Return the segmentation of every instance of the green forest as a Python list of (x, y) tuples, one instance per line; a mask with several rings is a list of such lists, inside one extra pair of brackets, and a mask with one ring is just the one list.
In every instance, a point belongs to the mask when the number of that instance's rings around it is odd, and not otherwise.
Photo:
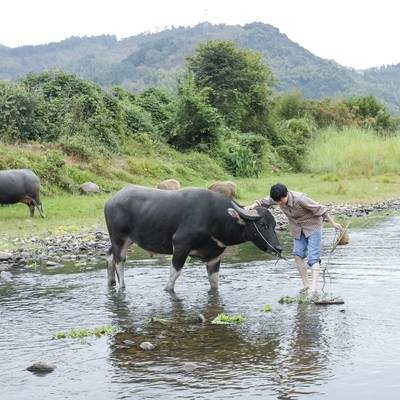
[[(258, 177), (263, 174), (294, 172), (339, 173), (335, 165), (325, 168), (320, 167), (324, 160), (316, 161), (310, 160), (313, 146), (321, 137), (325, 138), (321, 146), (341, 132), (370, 141), (396, 140), (400, 120), (390, 115), (384, 104), (372, 95), (333, 99), (311, 100), (304, 98), (300, 91), (277, 92), (277, 77), (265, 63), (262, 53), (238, 47), (233, 41), (213, 40), (199, 44), (185, 62), (185, 69), (176, 82), (176, 91), (154, 86), (135, 93), (119, 85), (112, 86), (107, 90), (92, 82), (60, 70), (29, 74), (17, 82), (0, 81), (0, 169), (31, 167), (42, 179), (45, 192), (76, 192), (78, 184), (94, 179), (106, 190), (120, 189), (122, 182), (153, 183), (161, 179), (175, 177), (192, 186), (198, 181), (235, 177)], [(394, 162), (378, 173), (397, 172), (399, 166)], [(374, 166), (355, 173), (374, 173)]]

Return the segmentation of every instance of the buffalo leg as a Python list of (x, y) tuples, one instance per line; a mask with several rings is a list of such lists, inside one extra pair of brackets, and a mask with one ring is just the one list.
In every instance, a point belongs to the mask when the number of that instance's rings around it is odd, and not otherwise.
[(170, 267), (170, 273), (168, 282), (165, 288), (166, 291), (173, 292), (176, 280), (180, 276), (181, 272), (190, 250), (190, 248), (185, 246), (179, 245), (181, 246), (174, 246), (173, 258), (172, 259), (172, 264)]
[(211, 289), (218, 289), (219, 277), (219, 270), (220, 266), (221, 258), (219, 255), (218, 257), (207, 262), (207, 271)]
[(125, 240), (112, 244), (112, 261), (109, 255), (108, 262), (108, 281), (110, 286), (115, 285), (115, 275), (120, 287), (123, 288), (125, 287), (124, 274), (124, 269), (126, 260), (126, 256), (128, 248), (133, 242), (125, 238)]
[(28, 205), (30, 212), (30, 216), (31, 218), (34, 217), (35, 205), (33, 202), (30, 202)]
[(113, 253), (113, 249), (111, 246), (107, 253), (107, 270), (108, 282), (108, 286), (110, 286), (111, 287), (116, 285), (115, 268), (114, 258)]

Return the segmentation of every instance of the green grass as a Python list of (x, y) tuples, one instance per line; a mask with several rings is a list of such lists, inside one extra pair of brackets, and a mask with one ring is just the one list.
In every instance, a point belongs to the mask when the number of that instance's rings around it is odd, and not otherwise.
[[(68, 158), (53, 145), (43, 146), (12, 146), (0, 143), (0, 169), (15, 168), (31, 168), (40, 175), (42, 183), (41, 196), (46, 218), (29, 218), (28, 208), (21, 204), (0, 208), (0, 250), (12, 248), (14, 238), (105, 230), (103, 211), (105, 202), (118, 190), (130, 183), (153, 187), (162, 179), (175, 178), (181, 182), (183, 187), (207, 187), (216, 181), (229, 179), (235, 181), (238, 187), (237, 201), (245, 205), (268, 195), (271, 185), (280, 182), (286, 184), (289, 189), (304, 192), (321, 203), (368, 203), (393, 198), (400, 198), (400, 137), (394, 137), (385, 139), (367, 131), (351, 128), (340, 131), (329, 129), (322, 131), (306, 156), (309, 173), (291, 173), (276, 175), (264, 175), (258, 178), (234, 178), (225, 172), (218, 163), (207, 155), (196, 153), (180, 153), (168, 146), (155, 142), (145, 135), (139, 140), (130, 139), (127, 143), (125, 155), (108, 159), (95, 156), (85, 162)], [(77, 189), (80, 184), (90, 180), (98, 183), (103, 191), (101, 195), (79, 196)]]
[(316, 174), (328, 174), (339, 177), (370, 176), (386, 174), (400, 174), (400, 135), (389, 137), (380, 136), (371, 131), (365, 130), (358, 128), (345, 128), (341, 130), (334, 128), (328, 128), (319, 133), (310, 148), (306, 156), (304, 164), (307, 171)]

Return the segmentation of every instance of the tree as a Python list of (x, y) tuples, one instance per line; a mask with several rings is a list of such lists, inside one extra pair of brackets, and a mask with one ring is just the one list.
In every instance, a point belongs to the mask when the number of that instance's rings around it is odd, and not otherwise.
[(272, 97), (272, 89), (275, 79), (271, 71), (264, 63), (261, 54), (244, 49), (238, 49), (232, 41), (210, 41), (204, 44), (200, 44), (193, 56), (187, 59), (188, 70), (193, 73), (195, 82), (198, 87), (207, 89), (210, 104), (218, 110), (229, 127), (244, 132), (252, 132), (268, 134), (269, 127), (268, 120)]
[(218, 150), (223, 134), (223, 122), (221, 117), (215, 108), (210, 105), (208, 101), (208, 90), (204, 88), (202, 89), (197, 88), (192, 75), (188, 74), (178, 88), (178, 93), (177, 104), (174, 121), (175, 128), (168, 140), (168, 142), (180, 149), (193, 149), (209, 152)]

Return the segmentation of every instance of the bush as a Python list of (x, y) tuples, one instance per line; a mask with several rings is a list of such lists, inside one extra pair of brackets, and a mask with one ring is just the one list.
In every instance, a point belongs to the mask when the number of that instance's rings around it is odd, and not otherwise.
[(393, 128), (390, 114), (387, 111), (384, 105), (373, 96), (355, 96), (345, 101), (345, 102), (357, 123), (358, 126), (368, 129), (373, 129), (379, 132), (390, 130)]
[(258, 177), (262, 169), (262, 163), (264, 151), (264, 147), (267, 143), (266, 139), (259, 135), (231, 133), (230, 138), (224, 142), (224, 149), (222, 153), (222, 157), (226, 166), (227, 170), (236, 176), (244, 176), (249, 177), (253, 176)]
[(279, 122), (277, 126), (278, 135), (280, 142), (278, 146), (276, 146), (276, 150), (280, 157), (282, 157), (293, 170), (300, 171), (302, 167), (303, 158), (310, 140), (310, 139), (315, 131), (315, 127), (312, 120), (305, 118), (298, 118)]
[(288, 120), (303, 117), (305, 113), (306, 103), (301, 93), (298, 90), (289, 92), (283, 94), (276, 99), (273, 112), (275, 119), (280, 120)]

